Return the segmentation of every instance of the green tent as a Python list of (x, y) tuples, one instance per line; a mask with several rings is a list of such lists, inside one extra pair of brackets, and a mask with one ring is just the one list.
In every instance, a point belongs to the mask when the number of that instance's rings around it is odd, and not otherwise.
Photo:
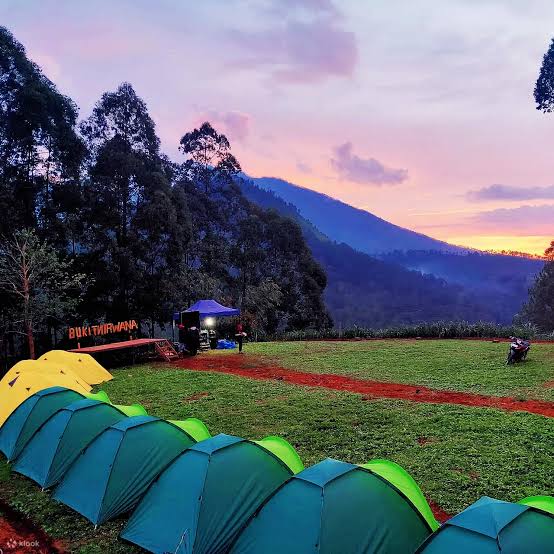
[(46, 421), (30, 440), (14, 464), (14, 471), (29, 477), (39, 484), (43, 489), (51, 487), (59, 482), (72, 463), (76, 460), (82, 450), (101, 432), (127, 417), (123, 412), (110, 404), (88, 399), (83, 399), (60, 409)]
[(550, 496), (542, 496), (533, 496), (527, 497), (519, 501), (518, 503), (530, 506), (536, 508), (554, 515), (554, 497)]
[(554, 515), (525, 504), (504, 502), (487, 497), (483, 497), (463, 511), (450, 519), (421, 545), (417, 552), (423, 554), (532, 554), (554, 554)]
[[(402, 490), (395, 484), (370, 469), (331, 459), (327, 459), (297, 474), (274, 492), (247, 524), (230, 550), (231, 554), (284, 554), (355, 554), (370, 553), (393, 554), (413, 552), (432, 531), (432, 525), (409, 497), (421, 492), (418, 488), (414, 490)], [(397, 484), (402, 481), (404, 470), (400, 469)]]
[(25, 400), (8, 418), (0, 428), (0, 450), (10, 462), (17, 457), (39, 427), (52, 415), (59, 409), (78, 400), (83, 399), (83, 395), (75, 391), (62, 387), (50, 387), (34, 394)]
[[(127, 418), (108, 428), (94, 439), (71, 466), (54, 492), (53, 498), (67, 505), (87, 518), (94, 524), (99, 524), (131, 510), (135, 506), (150, 484), (167, 464), (179, 454), (196, 442), (192, 435), (181, 427), (152, 416), (136, 416)], [(198, 421), (194, 419), (193, 426), (198, 427)]]
[[(220, 434), (193, 446), (181, 454), (163, 471), (144, 496), (123, 531), (121, 537), (153, 553), (162, 554), (169, 552), (179, 554), (207, 554), (226, 551), (239, 530), (267, 496), (293, 475), (298, 462), (296, 452), (286, 441), (273, 437), (257, 442), (253, 442), (224, 434)], [(272, 452), (277, 444), (282, 458)], [(271, 450), (264, 447), (268, 444)]]

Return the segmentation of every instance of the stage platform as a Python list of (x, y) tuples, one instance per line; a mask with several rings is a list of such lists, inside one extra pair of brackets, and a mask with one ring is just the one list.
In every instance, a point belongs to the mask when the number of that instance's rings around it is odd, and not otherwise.
[(79, 352), (91, 354), (122, 349), (133, 348), (157, 344), (155, 343), (165, 342), (165, 339), (158, 339), (148, 338), (146, 339), (138, 339), (118, 342), (80, 348), (69, 350), (72, 352)]
[(144, 348), (153, 347), (157, 356), (166, 361), (172, 361), (179, 358), (178, 354), (174, 349), (170, 342), (166, 339), (156, 338), (144, 338), (111, 343), (100, 345), (84, 347), (69, 350), (72, 352), (89, 354), (93, 356), (104, 354), (111, 352), (127, 350), (137, 351)]

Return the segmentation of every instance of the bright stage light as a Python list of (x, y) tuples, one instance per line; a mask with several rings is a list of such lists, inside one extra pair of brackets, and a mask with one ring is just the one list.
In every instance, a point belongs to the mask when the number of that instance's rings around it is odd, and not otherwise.
[(213, 327), (215, 324), (215, 318), (211, 317), (209, 317), (205, 319), (205, 325), (208, 327)]

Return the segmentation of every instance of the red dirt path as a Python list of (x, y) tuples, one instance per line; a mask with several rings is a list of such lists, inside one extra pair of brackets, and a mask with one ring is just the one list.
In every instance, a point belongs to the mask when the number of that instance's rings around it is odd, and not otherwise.
[(235, 354), (223, 355), (200, 355), (193, 358), (186, 358), (173, 363), (178, 366), (187, 369), (201, 371), (212, 371), (233, 374), (257, 380), (278, 380), (295, 384), (358, 393), (370, 398), (386, 398), (407, 400), (415, 402), (434, 403), (496, 408), (508, 411), (523, 411), (548, 417), (554, 417), (554, 403), (540, 400), (519, 400), (515, 398), (483, 395), (456, 391), (434, 389), (406, 384), (365, 380), (330, 374), (309, 373), (287, 369), (276, 365), (268, 365), (267, 360), (260, 356)]
[(4, 502), (0, 502), (0, 552), (7, 554), (63, 554), (65, 550), (62, 545), (55, 542), (40, 529), (16, 512)]
[(443, 523), (452, 517), (452, 515), (444, 511), (437, 503), (430, 499), (431, 498), (426, 497), (428, 503), (437, 521), (442, 524)]

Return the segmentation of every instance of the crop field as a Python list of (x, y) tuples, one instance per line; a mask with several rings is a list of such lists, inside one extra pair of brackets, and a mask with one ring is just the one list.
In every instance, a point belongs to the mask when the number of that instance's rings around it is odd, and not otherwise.
[[(212, 434), (225, 433), (256, 439), (269, 435), (281, 435), (295, 447), (307, 466), (329, 457), (360, 464), (379, 457), (393, 460), (407, 469), (419, 484), (439, 518), (444, 518), (461, 510), (484, 494), (513, 502), (529, 495), (554, 493), (554, 420), (547, 415), (554, 405), (554, 345), (534, 345), (527, 363), (508, 367), (504, 363), (507, 346), (503, 343), (468, 341), (403, 341), (258, 343), (246, 345), (246, 353), (212, 352), (171, 364), (141, 365), (113, 370), (114, 380), (102, 386), (114, 403), (141, 402), (149, 414), (171, 419), (197, 417), (205, 422)], [(28, 525), (50, 537), (54, 544), (72, 553), (139, 552), (133, 547), (116, 539), (125, 519), (102, 525), (96, 530), (82, 517), (54, 501), (29, 480), (11, 473), (3, 461), (0, 467), (0, 511), (14, 509), (28, 518)], [(415, 391), (431, 389), (423, 399), (389, 393), (392, 385), (416, 387)], [(438, 395), (434, 403), (433, 391), (461, 393), (461, 399), (478, 397), (475, 405), (459, 405), (455, 396)], [(497, 397), (510, 397), (506, 410), (489, 406)], [(366, 381), (376, 386), (357, 392), (356, 386)], [(535, 414), (526, 410), (530, 406), (537, 408)]]

